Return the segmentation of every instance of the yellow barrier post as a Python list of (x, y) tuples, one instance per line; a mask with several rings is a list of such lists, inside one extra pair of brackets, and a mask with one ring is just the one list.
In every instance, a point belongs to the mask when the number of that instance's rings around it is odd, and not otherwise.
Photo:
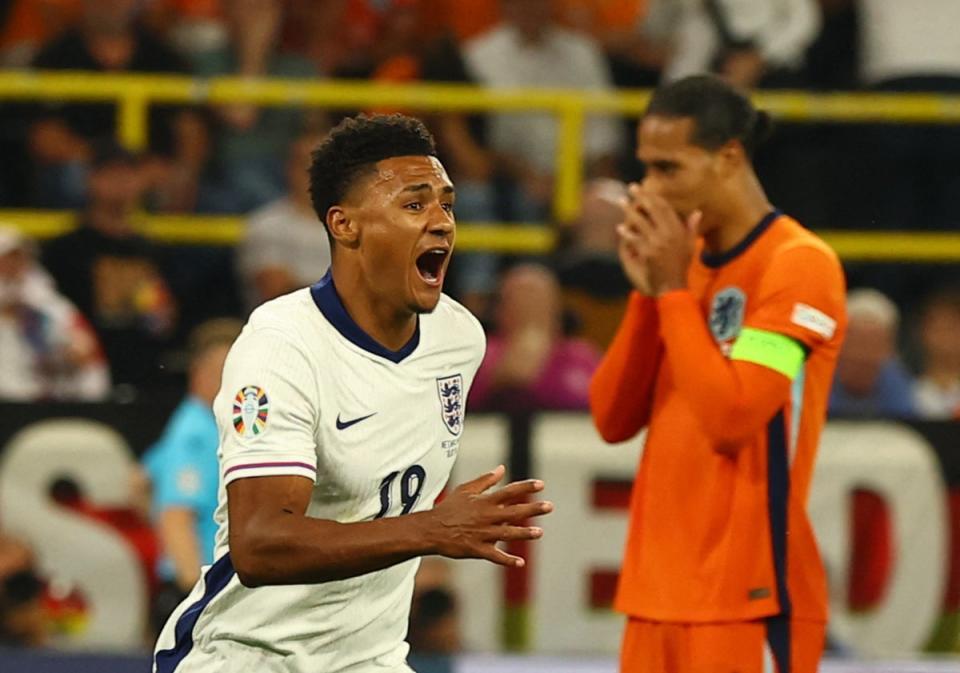
[(582, 187), (584, 170), (584, 160), (583, 143), (585, 123), (585, 108), (581, 99), (569, 98), (561, 107), (558, 137), (553, 209), (556, 220), (562, 224), (567, 224), (578, 216), (580, 208), (580, 195)]
[(147, 149), (148, 143), (149, 92), (142, 86), (137, 85), (130, 87), (124, 91), (118, 103), (117, 113), (118, 133), (121, 144), (130, 151), (141, 152)]

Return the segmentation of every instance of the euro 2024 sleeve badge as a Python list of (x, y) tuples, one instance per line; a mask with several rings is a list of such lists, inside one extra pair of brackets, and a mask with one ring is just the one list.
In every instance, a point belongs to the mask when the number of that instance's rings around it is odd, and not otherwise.
[(461, 374), (457, 374), (437, 379), (437, 388), (440, 401), (441, 416), (445, 426), (452, 435), (459, 436), (462, 430), (463, 414), (463, 380)]
[(260, 435), (265, 429), (269, 410), (269, 401), (266, 392), (260, 387), (251, 385), (243, 387), (236, 395), (233, 406), (233, 424), (236, 431), (241, 437), (250, 438)]

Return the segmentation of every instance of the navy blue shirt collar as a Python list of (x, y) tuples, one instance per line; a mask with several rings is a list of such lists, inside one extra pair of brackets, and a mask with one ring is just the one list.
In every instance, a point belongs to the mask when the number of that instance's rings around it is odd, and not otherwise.
[(732, 261), (745, 252), (769, 227), (776, 219), (782, 215), (781, 211), (775, 209), (763, 217), (760, 221), (742, 240), (729, 250), (721, 253), (708, 253), (705, 249), (701, 254), (701, 263), (710, 268), (718, 268)]
[(398, 364), (416, 349), (420, 341), (419, 315), (414, 333), (406, 344), (398, 350), (394, 351), (386, 348), (365, 332), (352, 318), (346, 310), (336, 290), (331, 271), (328, 270), (324, 277), (310, 288), (311, 295), (318, 308), (324, 316), (348, 341), (369, 352)]

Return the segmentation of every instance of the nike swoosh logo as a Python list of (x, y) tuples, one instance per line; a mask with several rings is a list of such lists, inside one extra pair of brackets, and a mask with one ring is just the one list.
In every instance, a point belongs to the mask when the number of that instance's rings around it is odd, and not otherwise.
[(339, 413), (336, 422), (336, 428), (339, 430), (343, 430), (363, 421), (371, 417), (378, 412), (374, 412), (369, 415), (347, 421), (341, 421)]

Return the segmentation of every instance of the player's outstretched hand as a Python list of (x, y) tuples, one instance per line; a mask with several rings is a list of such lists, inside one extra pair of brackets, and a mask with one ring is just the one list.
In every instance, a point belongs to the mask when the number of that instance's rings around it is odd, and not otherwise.
[(501, 565), (520, 567), (524, 565), (524, 559), (504, 552), (495, 545), (502, 541), (539, 539), (543, 533), (542, 528), (523, 525), (528, 519), (547, 514), (553, 510), (553, 504), (547, 501), (528, 502), (528, 498), (544, 489), (544, 482), (534, 479), (514, 482), (496, 491), (490, 491), (504, 477), (505, 469), (502, 464), (495, 469), (457, 487), (429, 513), (430, 534), (435, 541), (436, 553), (451, 558), (472, 558), (485, 559)]

